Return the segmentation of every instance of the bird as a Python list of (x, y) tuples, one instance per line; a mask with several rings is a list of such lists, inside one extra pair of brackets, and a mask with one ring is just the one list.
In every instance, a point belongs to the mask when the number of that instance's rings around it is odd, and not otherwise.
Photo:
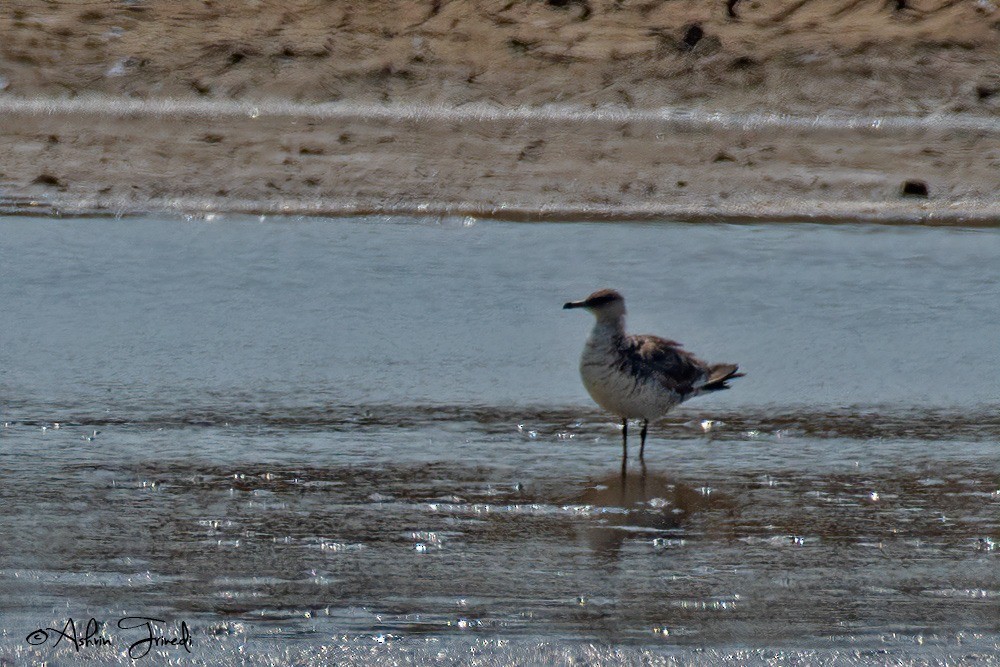
[(580, 360), (580, 372), (583, 383), (589, 394), (600, 407), (621, 418), (623, 443), (623, 471), (628, 457), (628, 420), (642, 419), (641, 440), (639, 457), (642, 461), (649, 422), (663, 416), (676, 405), (702, 394), (728, 389), (728, 381), (746, 375), (740, 372), (737, 364), (728, 363), (708, 364), (682, 348), (680, 343), (652, 335), (630, 335), (625, 332), (625, 300), (621, 293), (612, 289), (600, 289), (582, 300), (564, 303), (563, 309), (585, 308), (596, 317), (595, 324), (585, 344)]

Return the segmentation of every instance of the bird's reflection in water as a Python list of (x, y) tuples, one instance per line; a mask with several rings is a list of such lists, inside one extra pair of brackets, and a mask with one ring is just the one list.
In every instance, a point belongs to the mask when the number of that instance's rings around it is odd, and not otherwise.
[(603, 515), (599, 524), (583, 527), (584, 538), (595, 553), (610, 560), (616, 560), (625, 539), (648, 535), (650, 540), (666, 531), (683, 533), (696, 515), (713, 509), (730, 510), (733, 504), (728, 497), (705, 487), (696, 487), (677, 480), (664, 473), (651, 471), (643, 464), (638, 471), (614, 473), (592, 483), (580, 492), (575, 501), (580, 504), (612, 510)]

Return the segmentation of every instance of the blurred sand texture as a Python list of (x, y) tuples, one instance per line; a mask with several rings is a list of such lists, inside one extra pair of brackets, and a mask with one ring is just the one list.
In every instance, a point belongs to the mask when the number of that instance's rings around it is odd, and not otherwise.
[[(311, 212), (424, 212), (525, 217), (814, 217), (819, 219), (952, 220), (995, 217), (1000, 180), (1000, 11), (991, 0), (748, 0), (708, 2), (689, 0), (431, 0), (424, 2), (133, 0), (93, 2), (21, 0), (0, 5), (0, 204), (9, 211), (43, 203), (64, 211), (177, 209)], [(925, 182), (929, 196), (902, 196), (906, 180)], [(662, 109), (694, 110), (684, 122), (655, 116)], [(167, 114), (160, 101), (191, 102)], [(815, 118), (865, 121), (808, 123)]]

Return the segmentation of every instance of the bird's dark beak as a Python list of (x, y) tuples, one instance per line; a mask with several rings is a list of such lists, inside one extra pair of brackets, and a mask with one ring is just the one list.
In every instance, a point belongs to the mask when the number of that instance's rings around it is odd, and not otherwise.
[(585, 307), (585, 301), (577, 301), (575, 302), (568, 302), (564, 304), (563, 309), (569, 309), (580, 308)]

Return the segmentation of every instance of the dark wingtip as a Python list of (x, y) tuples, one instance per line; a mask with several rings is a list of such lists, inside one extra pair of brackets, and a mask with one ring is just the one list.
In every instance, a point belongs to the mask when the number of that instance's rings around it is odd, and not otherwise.
[(718, 364), (712, 368), (713, 374), (718, 376), (702, 387), (702, 391), (714, 391), (725, 390), (730, 388), (728, 381), (735, 378), (744, 377), (745, 373), (738, 372), (738, 366), (734, 364)]

